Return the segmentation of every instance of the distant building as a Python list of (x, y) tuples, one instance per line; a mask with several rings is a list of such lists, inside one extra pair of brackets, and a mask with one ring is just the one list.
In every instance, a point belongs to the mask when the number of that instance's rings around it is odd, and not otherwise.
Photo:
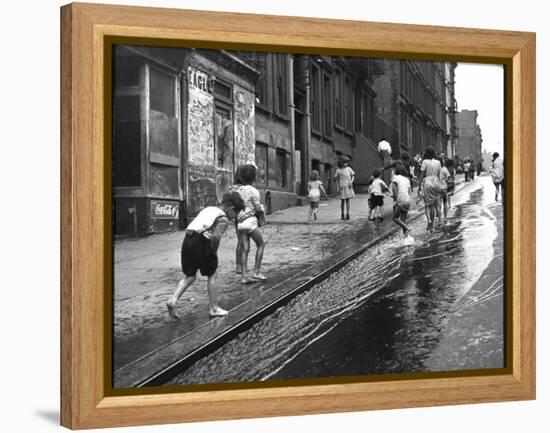
[(422, 154), (428, 145), (434, 147), (437, 153), (447, 153), (452, 145), (452, 127), (454, 123), (455, 106), (454, 95), (454, 71), (456, 64), (452, 63), (417, 61), (380, 60), (384, 67), (384, 74), (376, 77), (373, 84), (373, 89), (377, 93), (376, 104), (378, 114), (398, 135), (388, 138), (392, 146), (394, 158), (399, 158), (402, 151), (406, 151), (413, 156), (417, 153)]
[(481, 154), (482, 136), (480, 127), (477, 122), (478, 114), (477, 110), (461, 110), (456, 117), (457, 122), (458, 136), (456, 148), (456, 154), (461, 160), (468, 159), (472, 159), (475, 161), (481, 161)]

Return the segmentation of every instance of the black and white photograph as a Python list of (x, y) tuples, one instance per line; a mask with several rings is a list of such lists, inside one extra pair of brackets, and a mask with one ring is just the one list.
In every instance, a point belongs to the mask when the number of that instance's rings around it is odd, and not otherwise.
[(112, 225), (113, 243), (112, 388), (263, 383), (308, 379), (370, 378), (377, 375), (490, 371), (507, 367), (504, 217), (506, 167), (505, 138), (505, 69), (504, 65), (406, 59), (130, 45), (115, 45), (112, 55)]

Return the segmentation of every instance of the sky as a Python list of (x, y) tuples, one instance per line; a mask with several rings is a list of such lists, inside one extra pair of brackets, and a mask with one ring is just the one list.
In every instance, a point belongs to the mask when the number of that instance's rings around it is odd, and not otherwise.
[(503, 156), (504, 130), (504, 69), (502, 65), (473, 64), (469, 63), (458, 63), (455, 73), (455, 96), (459, 110), (466, 109), (478, 111), (478, 122), (480, 126), (483, 140), (482, 149), (492, 152), (498, 151)]

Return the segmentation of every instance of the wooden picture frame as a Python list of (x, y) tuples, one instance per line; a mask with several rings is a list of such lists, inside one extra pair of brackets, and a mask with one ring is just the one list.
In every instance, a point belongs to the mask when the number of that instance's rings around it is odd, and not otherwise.
[[(61, 7), (61, 217), (61, 424), (72, 429), (337, 412), (409, 407), (535, 399), (535, 37), (532, 33), (363, 22), (88, 4), (77, 4)], [(104, 319), (111, 311), (105, 300), (105, 288), (112, 284), (110, 232), (111, 214), (106, 198), (110, 190), (110, 167), (104, 146), (106, 122), (111, 121), (105, 115), (104, 73), (109, 64), (109, 43), (125, 38), (138, 38), (178, 45), (249, 47), (309, 52), (328, 51), (341, 54), (497, 63), (506, 64), (506, 148), (508, 153), (506, 249), (508, 366), (499, 374), (453, 375), (424, 375), (396, 380), (386, 376), (370, 381), (235, 389), (152, 394), (114, 395), (110, 392), (110, 364), (105, 360), (110, 332)]]

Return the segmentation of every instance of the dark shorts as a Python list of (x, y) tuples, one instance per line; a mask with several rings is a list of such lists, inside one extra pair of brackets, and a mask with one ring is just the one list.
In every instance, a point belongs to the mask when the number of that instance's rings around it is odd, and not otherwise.
[(319, 208), (319, 201), (310, 201), (310, 207), (311, 209), (315, 209)]
[(210, 240), (197, 233), (187, 233), (184, 239), (181, 250), (181, 264), (184, 275), (189, 276), (195, 276), (198, 269), (203, 276), (210, 277), (216, 272), (218, 264), (218, 259), (216, 254), (212, 252), (211, 247)]
[(374, 207), (383, 206), (384, 202), (384, 200), (383, 196), (372, 194), (370, 198), (372, 207)]

